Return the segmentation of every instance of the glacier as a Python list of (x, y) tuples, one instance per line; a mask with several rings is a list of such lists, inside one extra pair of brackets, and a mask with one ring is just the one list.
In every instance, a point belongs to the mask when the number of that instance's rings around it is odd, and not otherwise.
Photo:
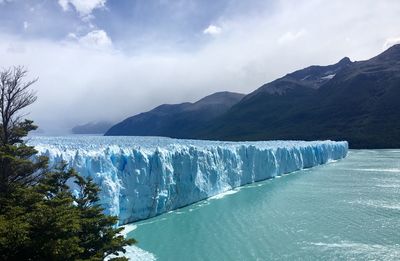
[[(158, 137), (129, 137), (79, 136), (47, 137), (29, 137), (28, 144), (34, 146), (39, 153), (48, 157), (51, 165), (64, 161), (84, 177), (91, 177), (101, 188), (100, 201), (107, 214), (118, 216), (120, 225), (152, 217), (193, 203), (246, 184), (280, 176), (284, 174), (326, 163), (346, 157), (348, 150), (348, 143), (344, 141), (270, 141), (248, 142), (234, 142), (187, 140)], [(71, 181), (70, 186), (73, 191), (75, 185)]]

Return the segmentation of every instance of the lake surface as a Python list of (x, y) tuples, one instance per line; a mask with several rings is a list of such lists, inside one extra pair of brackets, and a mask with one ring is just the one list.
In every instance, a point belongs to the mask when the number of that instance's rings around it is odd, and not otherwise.
[(351, 150), (347, 158), (341, 161), (290, 174), (279, 178), (265, 181), (246, 186), (239, 189), (151, 219), (136, 223), (137, 228), (127, 235), (136, 238), (139, 242), (138, 247), (153, 254), (159, 260), (340, 260), (399, 260), (400, 256), (400, 150)]

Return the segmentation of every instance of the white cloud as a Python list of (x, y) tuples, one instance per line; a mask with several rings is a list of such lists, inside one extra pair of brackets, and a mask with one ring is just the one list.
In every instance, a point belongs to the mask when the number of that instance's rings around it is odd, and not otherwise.
[(67, 39), (69, 40), (73, 40), (78, 41), (79, 39), (75, 33), (70, 33), (67, 35)]
[[(400, 5), (397, 1), (353, 0), (321, 1), (281, 0), (271, 16), (269, 9), (251, 17), (241, 17), (230, 20), (223, 20), (223, 32), (200, 48), (191, 51), (175, 49), (160, 53), (152, 50), (149, 43), (139, 44), (129, 54), (114, 51), (112, 41), (105, 31), (95, 30), (83, 36), (78, 31), (68, 36), (69, 41), (59, 43), (48, 40), (22, 39), (18, 36), (7, 36), (0, 32), (0, 55), (3, 67), (20, 64), (27, 66), (32, 77), (39, 76), (39, 82), (33, 86), (38, 90), (38, 101), (29, 109), (33, 112), (29, 115), (42, 129), (49, 130), (58, 127), (65, 130), (78, 123), (102, 120), (115, 121), (150, 109), (162, 103), (177, 103), (187, 101), (193, 101), (216, 91), (227, 90), (247, 93), (252, 91), (263, 84), (295, 70), (314, 64), (331, 64), (348, 55), (352, 60), (368, 59), (382, 51), (382, 45), (386, 42), (395, 43), (387, 37), (399, 35), (400, 14)], [(296, 43), (296, 47), (290, 44), (278, 44), (278, 38), (287, 43)], [(163, 45), (161, 41), (154, 45)], [(98, 51), (99, 46), (104, 49)]]
[(400, 44), (400, 36), (398, 37), (394, 37), (386, 39), (385, 44), (384, 42), (383, 48), (386, 49), (396, 44)]
[(305, 35), (306, 31), (303, 29), (294, 33), (290, 31), (286, 33), (279, 37), (278, 42), (280, 44), (286, 44), (294, 41), (300, 38)]
[(108, 49), (112, 47), (112, 41), (105, 31), (103, 30), (94, 30), (79, 38), (76, 34), (72, 33), (68, 34), (67, 39), (71, 40), (75, 40), (81, 44), (82, 46), (93, 49)]
[(69, 10), (70, 6), (73, 6), (78, 13), (83, 17), (87, 17), (90, 16), (93, 10), (99, 8), (105, 7), (106, 1), (108, 0), (58, 0), (59, 5), (61, 6), (64, 11), (65, 11)]
[(203, 30), (203, 34), (217, 35), (221, 33), (222, 32), (222, 28), (215, 25), (210, 24), (207, 28)]

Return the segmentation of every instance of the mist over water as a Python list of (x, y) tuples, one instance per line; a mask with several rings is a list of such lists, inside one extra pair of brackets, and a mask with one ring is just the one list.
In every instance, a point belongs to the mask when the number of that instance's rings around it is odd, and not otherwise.
[(158, 260), (323, 260), (397, 260), (400, 254), (400, 150), (351, 150), (346, 159), (326, 165), (246, 186), (222, 196), (215, 197), (152, 219), (136, 223), (137, 228), (129, 234), (139, 241), (138, 247), (155, 255)]

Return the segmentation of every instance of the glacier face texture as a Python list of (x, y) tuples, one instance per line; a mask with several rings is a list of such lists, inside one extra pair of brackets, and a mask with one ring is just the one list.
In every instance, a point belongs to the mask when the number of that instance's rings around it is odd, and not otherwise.
[[(78, 171), (82, 176), (91, 177), (101, 188), (100, 199), (106, 213), (119, 216), (119, 225), (151, 217), (204, 199), (240, 186), (278, 176), (298, 170), (315, 166), (343, 158), (347, 155), (348, 147), (348, 142), (320, 141), (306, 142), (302, 141), (228, 142), (184, 140), (156, 137), (113, 137), (91, 136), (68, 136), (64, 137), (31, 137), (28, 143), (36, 148), (40, 155), (48, 156), (51, 164), (55, 164), (63, 160)], [(74, 191), (73, 182), (69, 183)]]

